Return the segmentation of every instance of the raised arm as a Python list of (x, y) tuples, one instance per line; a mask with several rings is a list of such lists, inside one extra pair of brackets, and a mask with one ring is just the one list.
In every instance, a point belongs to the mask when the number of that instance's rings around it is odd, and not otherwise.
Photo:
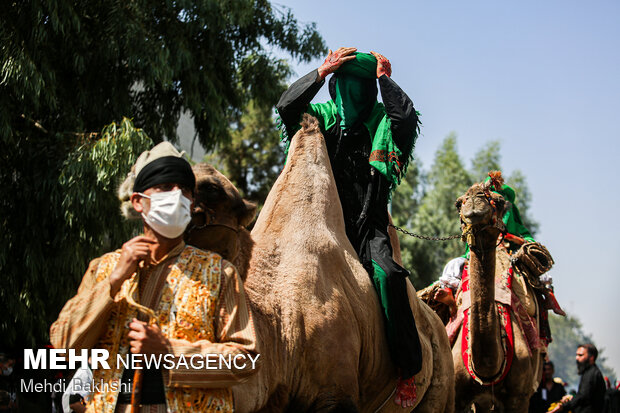
[(301, 117), (307, 110), (310, 103), (324, 84), (324, 79), (330, 74), (337, 70), (342, 64), (355, 58), (353, 54), (357, 49), (340, 47), (336, 52), (329, 51), (329, 54), (322, 65), (317, 69), (312, 71), (292, 84), (282, 95), (276, 107), (281, 118), (286, 128), (287, 134), (292, 137), (299, 128)]
[(415, 139), (418, 122), (418, 118), (412, 101), (407, 95), (391, 78), (391, 64), (385, 57), (375, 52), (371, 52), (377, 60), (377, 75), (383, 103), (387, 114), (390, 119), (393, 139), (399, 149), (404, 153), (409, 153)]

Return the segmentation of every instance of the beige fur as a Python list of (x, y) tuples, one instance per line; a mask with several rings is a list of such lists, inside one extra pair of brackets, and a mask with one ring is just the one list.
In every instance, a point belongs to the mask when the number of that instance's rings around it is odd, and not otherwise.
[(140, 219), (141, 215), (134, 209), (130, 199), (133, 192), (133, 188), (135, 180), (135, 165), (128, 174), (126, 178), (119, 187), (117, 194), (118, 198), (121, 202), (121, 213), (125, 218), (129, 220), (136, 219)]
[[(488, 190), (483, 184), (475, 184), (456, 203), (461, 213), (464, 230), (468, 223), (473, 230), (475, 246), (470, 252), (469, 273), (471, 297), (470, 318), (469, 327), (473, 370), (482, 377), (492, 377), (499, 373), (504, 354), (500, 341), (499, 321), (495, 307), (495, 293), (494, 282), (497, 271), (503, 271), (510, 265), (508, 255), (502, 250), (496, 251), (496, 244), (500, 231), (494, 222), (501, 222), (504, 201), (501, 196)], [(527, 412), (530, 397), (536, 389), (542, 375), (542, 349), (534, 350), (530, 355), (525, 337), (516, 320), (517, 315), (513, 313), (512, 326), (514, 332), (515, 352), (511, 368), (504, 380), (493, 386), (482, 386), (471, 378), (464, 365), (461, 354), (462, 330), (456, 340), (452, 352), (455, 369), (456, 407), (457, 412), (468, 412), (472, 403), (476, 405), (476, 411), (489, 412), (492, 408), (499, 412)], [(517, 295), (522, 298), (528, 312), (536, 313), (535, 299), (530, 288), (516, 279), (513, 283)], [(497, 207), (496, 211), (492, 208), (484, 195), (485, 190)]]
[[(261, 370), (247, 382), (233, 388), (236, 410), (240, 412), (263, 411), (355, 411), (374, 412), (385, 402), (382, 411), (407, 411), (394, 404), (392, 395), (397, 377), (389, 356), (378, 297), (368, 276), (346, 236), (342, 212), (325, 145), (314, 118), (304, 120), (303, 128), (292, 140), (286, 166), (271, 191), (250, 236), (244, 230), (239, 233), (240, 255), (233, 260), (245, 277), (245, 288), (252, 308), (262, 361)], [(418, 401), (416, 412), (452, 412), (454, 407), (453, 371), (448, 340), (441, 322), (432, 310), (418, 300), (412, 285), (408, 283), (410, 301), (422, 342), (424, 362), (422, 371), (417, 375)], [(192, 236), (197, 245), (209, 236), (199, 231)]]

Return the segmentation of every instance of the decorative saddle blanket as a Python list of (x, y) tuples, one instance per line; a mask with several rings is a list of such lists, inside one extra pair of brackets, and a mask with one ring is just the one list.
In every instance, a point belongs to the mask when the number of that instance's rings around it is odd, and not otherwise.
[(469, 332), (469, 312), (471, 304), (471, 294), (469, 288), (468, 269), (466, 265), (463, 271), (461, 290), (458, 295), (459, 308), (457, 313), (446, 326), (451, 345), (453, 346), (458, 336), (460, 329), (463, 328), (461, 346), (460, 350), (464, 364), (471, 377), (481, 384), (487, 386), (496, 384), (503, 380), (510, 369), (514, 355), (514, 344), (513, 317), (526, 339), (530, 353), (535, 349), (543, 347), (539, 334), (536, 318), (530, 316), (524, 306), (515, 293), (512, 287), (513, 279), (513, 271), (512, 266), (500, 275), (496, 276), (495, 289), (495, 298), (500, 324), (502, 345), (504, 350), (504, 360), (499, 374), (494, 378), (484, 380), (476, 375), (471, 363), (471, 350)]

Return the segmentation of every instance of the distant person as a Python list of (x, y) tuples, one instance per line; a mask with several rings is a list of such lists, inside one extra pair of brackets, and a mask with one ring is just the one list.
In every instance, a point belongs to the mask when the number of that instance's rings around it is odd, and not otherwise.
[(4, 353), (0, 353), (0, 411), (15, 411), (17, 407), (17, 403), (16, 398), (18, 387), (16, 376), (14, 369), (16, 361), (15, 358)]
[(620, 386), (620, 382), (612, 383), (607, 376), (604, 378), (607, 387), (605, 397), (603, 411), (605, 413), (620, 413), (620, 392), (619, 388)]
[(547, 412), (552, 403), (558, 402), (566, 395), (566, 391), (562, 383), (554, 380), (554, 365), (550, 360), (543, 365), (543, 374), (541, 382), (536, 392), (530, 399), (529, 413), (542, 413)]
[(595, 363), (598, 353), (598, 351), (593, 344), (584, 344), (579, 346), (576, 352), (576, 360), (578, 373), (582, 376), (579, 385), (577, 394), (574, 396), (567, 395), (562, 399), (561, 404), (551, 411), (552, 413), (557, 412), (590, 413), (602, 413), (606, 389), (605, 381), (598, 367)]

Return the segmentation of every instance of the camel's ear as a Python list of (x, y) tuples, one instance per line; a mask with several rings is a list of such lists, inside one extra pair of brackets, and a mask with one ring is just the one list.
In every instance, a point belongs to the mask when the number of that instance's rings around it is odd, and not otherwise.
[(495, 206), (500, 218), (502, 218), (507, 211), (507, 207), (508, 209), (510, 207), (510, 203), (505, 200), (503, 196), (500, 195), (493, 192), (492, 193), (492, 198), (495, 204)]
[(239, 217), (239, 224), (244, 227), (246, 227), (253, 221), (256, 214), (257, 209), (257, 205), (255, 203), (245, 200), (243, 200), (244, 205), (245, 209), (243, 213)]
[(465, 200), (465, 196), (463, 195), (456, 200), (455, 205), (456, 209), (460, 212), (461, 207), (463, 203)]

